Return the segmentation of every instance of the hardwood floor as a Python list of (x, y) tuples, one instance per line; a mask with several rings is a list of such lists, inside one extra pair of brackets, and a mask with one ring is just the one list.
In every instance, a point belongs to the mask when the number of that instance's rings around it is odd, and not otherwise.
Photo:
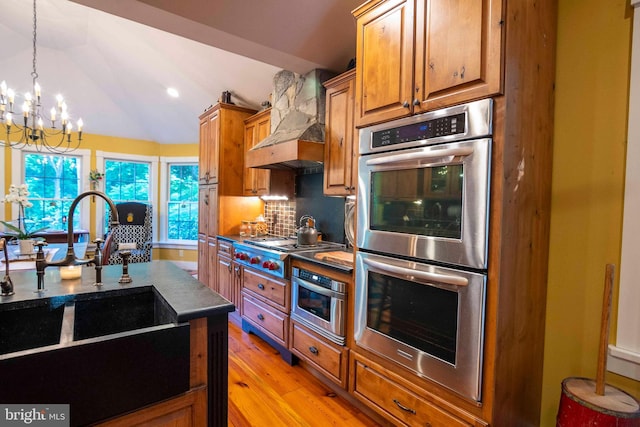
[(236, 427), (259, 426), (277, 427), (282, 426), (292, 427), (305, 426), (344, 426), (355, 427), (364, 426), (371, 427), (379, 425), (335, 393), (306, 370), (298, 366), (291, 366), (282, 360), (278, 352), (256, 336), (245, 333), (233, 322), (229, 323), (229, 426)]

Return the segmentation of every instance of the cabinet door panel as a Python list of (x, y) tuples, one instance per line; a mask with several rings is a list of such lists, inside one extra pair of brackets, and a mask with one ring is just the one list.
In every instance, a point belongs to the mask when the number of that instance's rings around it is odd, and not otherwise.
[(357, 48), (356, 124), (360, 126), (411, 114), (411, 105), (413, 82), (413, 0), (396, 0), (388, 2), (363, 14), (357, 21)]
[(209, 122), (208, 118), (205, 118), (200, 121), (199, 138), (199, 184), (208, 184), (210, 172), (209, 154), (210, 142), (209, 144), (210, 130)]
[(500, 0), (431, 0), (418, 2), (416, 9), (416, 29), (415, 102), (414, 112), (425, 111), (496, 94), (501, 91), (501, 57), (502, 9)]
[(326, 96), (326, 125), (325, 152), (324, 193), (328, 195), (351, 195), (351, 176), (354, 128), (353, 123), (353, 80), (349, 80), (343, 84), (327, 89)]
[(219, 113), (217, 110), (209, 119), (209, 150), (208, 154), (209, 160), (209, 183), (217, 183), (219, 178), (219, 149), (220, 151), (219, 142), (220, 122), (219, 117)]

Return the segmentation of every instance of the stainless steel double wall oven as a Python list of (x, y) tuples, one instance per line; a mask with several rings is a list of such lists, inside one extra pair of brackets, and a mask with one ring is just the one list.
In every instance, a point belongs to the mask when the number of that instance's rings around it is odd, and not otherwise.
[(385, 357), (470, 399), (480, 401), (485, 306), (490, 184), (492, 116), (493, 102), (488, 99), (431, 112), (361, 129), (358, 189), (355, 318), (354, 332), (357, 345)]

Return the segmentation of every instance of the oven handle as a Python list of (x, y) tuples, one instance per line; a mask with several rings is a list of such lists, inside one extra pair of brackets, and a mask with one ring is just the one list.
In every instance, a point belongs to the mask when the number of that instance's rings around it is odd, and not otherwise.
[(299, 277), (295, 277), (291, 280), (295, 283), (307, 289), (327, 297), (335, 298), (341, 300), (345, 300), (345, 295), (342, 293), (327, 289), (323, 287), (314, 284), (303, 279), (297, 278)]
[(391, 265), (369, 259), (363, 259), (364, 263), (372, 267), (385, 271), (406, 276), (410, 276), (425, 280), (429, 280), (451, 285), (460, 286), (468, 286), (468, 279), (463, 277), (446, 274), (442, 274), (419, 271)]
[(466, 147), (462, 147), (434, 150), (429, 152), (416, 154), (414, 153), (388, 154), (382, 157), (367, 160), (365, 165), (370, 166), (381, 165), (391, 163), (397, 163), (407, 161), (414, 161), (417, 159), (426, 159), (435, 160), (447, 158), (452, 158), (458, 156), (469, 156), (474, 152), (473, 147), (468, 146)]

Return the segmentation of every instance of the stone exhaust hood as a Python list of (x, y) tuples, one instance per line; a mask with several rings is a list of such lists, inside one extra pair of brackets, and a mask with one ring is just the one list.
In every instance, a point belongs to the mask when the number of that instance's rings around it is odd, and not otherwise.
[(273, 103), (271, 114), (271, 134), (246, 153), (245, 162), (247, 167), (267, 169), (295, 169), (322, 165), (324, 154), (325, 126), (325, 90), (322, 83), (335, 75), (327, 71), (316, 69), (304, 75), (300, 75), (286, 70), (278, 72), (274, 77), (274, 86), (272, 95)]

